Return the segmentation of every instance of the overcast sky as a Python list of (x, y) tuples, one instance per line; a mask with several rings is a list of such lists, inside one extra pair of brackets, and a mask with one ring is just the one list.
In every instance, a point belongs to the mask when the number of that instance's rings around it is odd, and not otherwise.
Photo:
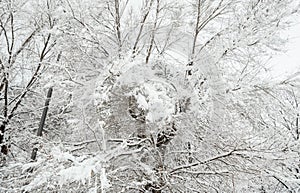
[(273, 72), (275, 77), (278, 77), (285, 76), (288, 74), (294, 73), (298, 71), (300, 71), (300, 17), (299, 19), (299, 23), (291, 28), (285, 35), (288, 37), (290, 42), (288, 43), (287, 52), (276, 56), (270, 61), (273, 66), (274, 64)]

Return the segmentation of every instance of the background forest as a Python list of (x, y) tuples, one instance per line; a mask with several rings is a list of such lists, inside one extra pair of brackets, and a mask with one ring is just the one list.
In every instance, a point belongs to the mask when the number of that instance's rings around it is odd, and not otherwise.
[[(269, 62), (271, 57), (285, 50), (285, 44), (289, 41), (281, 36), (299, 17), (299, 0), (291, 0), (143, 0), (0, 0), (0, 159), (0, 192), (68, 192), (111, 193), (124, 192), (128, 193), (205, 192), (300, 192), (300, 117), (299, 113), (300, 81), (297, 73), (285, 79), (270, 79)], [(53, 92), (42, 137), (36, 135), (47, 94), (51, 87)], [(31, 160), (32, 148), (38, 148), (36, 160)]]

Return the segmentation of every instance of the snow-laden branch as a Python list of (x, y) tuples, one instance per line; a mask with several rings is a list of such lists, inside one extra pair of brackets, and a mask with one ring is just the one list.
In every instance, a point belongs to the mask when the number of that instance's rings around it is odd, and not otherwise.
[(181, 170), (193, 167), (204, 164), (217, 160), (223, 158), (231, 156), (236, 150), (231, 150), (231, 151), (221, 154), (215, 156), (210, 158), (203, 161), (200, 161), (184, 165), (179, 166), (170, 171), (170, 174), (172, 174), (179, 170)]

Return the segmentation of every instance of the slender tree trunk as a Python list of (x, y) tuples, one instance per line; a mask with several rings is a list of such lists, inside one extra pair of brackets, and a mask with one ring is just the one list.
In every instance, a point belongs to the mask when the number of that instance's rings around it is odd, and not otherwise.
[[(51, 86), (48, 91), (46, 100), (44, 108), (41, 119), (37, 134), (38, 137), (42, 136), (43, 129), (45, 122), (48, 110), (48, 108), (52, 94), (53, 89)], [(36, 155), (37, 155), (38, 148), (35, 147), (32, 152), (31, 159), (34, 160), (36, 159)]]
[(132, 53), (134, 58), (137, 51), (137, 48), (139, 47), (137, 47), (142, 35), (143, 29), (146, 21), (149, 14), (154, 0), (148, 0), (150, 1), (148, 6), (144, 14), (140, 23), (141, 24), (139, 30), (138, 34), (135, 41), (133, 48), (133, 52)]
[(199, 27), (200, 23), (201, 5), (201, 0), (198, 0), (197, 5), (197, 14), (196, 23), (194, 31), (193, 41), (191, 54), (189, 63), (188, 64), (189, 68), (186, 72), (186, 77), (192, 75), (192, 69), (191, 69), (194, 64), (195, 55), (197, 39), (200, 31)]
[(119, 0), (115, 0), (115, 26), (116, 34), (118, 45), (118, 54), (120, 58), (121, 54), (122, 46), (121, 33), (121, 26), (120, 19), (121, 21), (120, 10), (120, 4)]
[(149, 61), (149, 59), (151, 55), (154, 44), (156, 29), (157, 31), (157, 25), (160, 9), (160, 0), (155, 1), (157, 2), (156, 11), (155, 19), (152, 31), (150, 38), (150, 43), (149, 47), (147, 51), (146, 61), (146, 65)]
[(4, 84), (4, 120), (1, 125), (0, 128), (0, 135), (1, 153), (3, 153), (5, 155), (9, 154), (8, 153), (8, 146), (5, 144), (4, 137), (6, 126), (8, 123), (8, 85), (7, 74), (5, 74), (4, 81), (3, 80)]

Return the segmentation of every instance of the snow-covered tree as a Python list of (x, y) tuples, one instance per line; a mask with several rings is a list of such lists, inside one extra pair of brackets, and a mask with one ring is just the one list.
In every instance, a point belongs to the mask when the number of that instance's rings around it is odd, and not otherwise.
[[(259, 192), (296, 192), (299, 185), (298, 118), (298, 94), (295, 85), (298, 81), (289, 79), (280, 83), (272, 82), (266, 77), (268, 58), (281, 50), (286, 40), (282, 39), (280, 33), (288, 27), (293, 16), (298, 16), (299, 2), (295, 0), (281, 1), (248, 0), (244, 1), (226, 0), (208, 1), (204, 0), (182, 1), (156, 0), (54, 1), (41, 2), (36, 0), (24, 1), (0, 1), (1, 14), (0, 44), (2, 77), (1, 90), (2, 123), (0, 141), (4, 154), (8, 153), (8, 143), (4, 140), (7, 135), (13, 143), (10, 151), (16, 159), (11, 159), (11, 155), (4, 155), (7, 159), (2, 168), (0, 191), (45, 192), (49, 191), (100, 192)], [(44, 102), (45, 90), (50, 87), (54, 89), (44, 137), (34, 138), (36, 125)], [(24, 156), (28, 159), (35, 142), (39, 150), (37, 161), (29, 163)]]

